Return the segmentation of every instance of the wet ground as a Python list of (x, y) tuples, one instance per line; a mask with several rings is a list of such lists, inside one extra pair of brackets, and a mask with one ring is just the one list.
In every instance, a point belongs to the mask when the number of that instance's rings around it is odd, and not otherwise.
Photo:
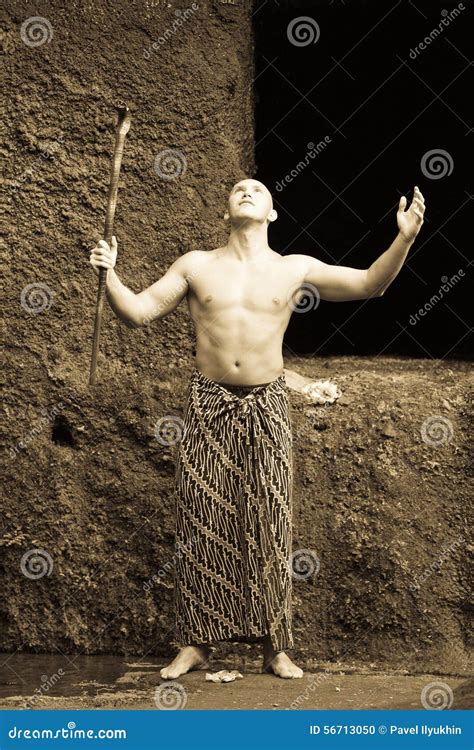
[(244, 678), (225, 685), (205, 681), (206, 670), (193, 671), (173, 682), (162, 680), (158, 670), (168, 662), (158, 658), (130, 658), (115, 656), (83, 656), (58, 654), (4, 654), (0, 655), (0, 709), (156, 709), (258, 709), (281, 710), (316, 709), (423, 709), (422, 692), (430, 705), (455, 709), (464, 709), (473, 707), (474, 680), (458, 675), (408, 674), (403, 670), (384, 672), (353, 664), (322, 663), (312, 671), (307, 671), (300, 680), (284, 680), (272, 675), (260, 673), (259, 659), (236, 660), (231, 664), (213, 660), (211, 670), (238, 669)]

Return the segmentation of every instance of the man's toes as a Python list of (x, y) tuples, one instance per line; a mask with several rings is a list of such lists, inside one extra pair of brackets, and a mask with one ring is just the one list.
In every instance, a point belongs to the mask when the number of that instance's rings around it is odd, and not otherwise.
[(302, 678), (303, 674), (303, 670), (293, 665), (294, 666), (283, 667), (278, 670), (277, 673), (279, 676), (285, 679), (293, 679)]
[(299, 668), (293, 667), (288, 670), (288, 675), (290, 678), (294, 678), (299, 679), (297, 678), (302, 678), (303, 674), (303, 671)]

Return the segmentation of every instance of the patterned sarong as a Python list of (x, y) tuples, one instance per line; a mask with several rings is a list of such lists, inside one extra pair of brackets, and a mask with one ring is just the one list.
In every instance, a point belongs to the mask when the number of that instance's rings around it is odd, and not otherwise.
[(268, 633), (276, 651), (293, 647), (291, 598), (292, 496), (293, 466), (291, 425), (288, 391), (284, 374), (268, 384), (254, 387), (242, 398), (194, 368), (186, 394), (182, 439), (178, 448), (175, 479), (176, 539), (177, 552), (174, 571), (175, 597), (175, 640), (181, 645), (222, 641), (256, 641)]

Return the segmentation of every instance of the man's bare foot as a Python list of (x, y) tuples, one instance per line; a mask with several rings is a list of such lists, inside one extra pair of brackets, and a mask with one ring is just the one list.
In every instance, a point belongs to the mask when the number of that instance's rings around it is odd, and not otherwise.
[(186, 673), (201, 666), (207, 665), (210, 649), (208, 646), (187, 646), (183, 647), (175, 658), (168, 666), (161, 669), (160, 674), (163, 679), (175, 679), (181, 675)]
[(301, 678), (303, 675), (303, 670), (294, 664), (284, 651), (276, 652), (273, 648), (268, 634), (263, 640), (263, 667), (262, 672), (272, 672), (279, 677), (288, 679)]
[(303, 675), (303, 671), (300, 667), (296, 666), (286, 654), (285, 652), (281, 651), (271, 658), (267, 659), (264, 659), (263, 672), (272, 672), (279, 677), (288, 679), (297, 678), (301, 678)]

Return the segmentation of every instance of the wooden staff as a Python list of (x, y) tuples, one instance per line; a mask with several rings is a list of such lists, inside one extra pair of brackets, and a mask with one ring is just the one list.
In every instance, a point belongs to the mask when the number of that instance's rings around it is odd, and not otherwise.
[[(104, 239), (110, 247), (112, 244), (113, 224), (116, 205), (119, 176), (123, 152), (125, 137), (129, 130), (131, 121), (131, 115), (128, 107), (118, 107), (118, 118), (115, 133), (115, 143), (112, 163), (107, 201), (107, 206), (104, 231)], [(106, 287), (107, 273), (107, 268), (99, 268), (99, 276), (95, 315), (94, 331), (89, 384), (93, 385), (96, 381), (96, 368), (103, 308)]]

